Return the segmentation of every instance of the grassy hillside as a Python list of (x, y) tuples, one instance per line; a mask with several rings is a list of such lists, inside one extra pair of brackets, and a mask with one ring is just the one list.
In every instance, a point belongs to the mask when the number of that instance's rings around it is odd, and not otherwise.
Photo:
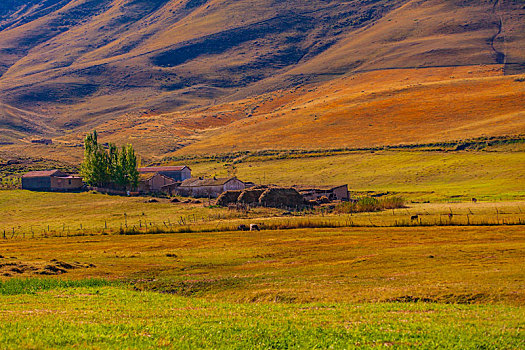
[[(406, 0), (386, 1), (324, 1), (320, 2), (251, 0), (234, 1), (139, 1), (47, 0), (30, 2), (10, 1), (2, 4), (0, 15), (0, 89), (3, 103), (35, 113), (35, 118), (46, 119), (47, 133), (59, 135), (68, 130), (84, 130), (118, 117), (142, 124), (141, 117), (223, 103), (282, 89), (320, 82), (351, 73), (399, 68), (457, 66), (499, 63), (502, 73), (519, 73), (524, 60), (522, 21), (523, 9), (517, 2), (483, 1)], [(516, 112), (504, 94), (504, 104), (499, 116)], [(24, 125), (16, 116), (5, 117), (12, 130)], [(174, 134), (188, 144), (194, 132), (190, 130)], [(175, 129), (185, 129), (175, 118), (165, 118)], [(378, 109), (382, 115), (387, 105), (371, 105), (370, 114)], [(458, 89), (477, 89), (475, 81)], [(495, 88), (481, 81), (480, 91)], [(200, 121), (201, 126), (214, 127), (217, 123)], [(409, 93), (404, 99), (419, 98), (417, 94)], [(161, 151), (177, 148), (173, 143)], [(450, 96), (454, 91), (441, 91)], [(36, 131), (27, 129), (26, 135)], [(151, 137), (162, 137), (160, 132)]]
[(472, 197), (496, 200), (525, 198), (523, 189), (525, 168), (523, 150), (515, 151), (454, 151), (392, 150), (390, 151), (356, 151), (330, 155), (316, 154), (297, 156), (283, 152), (275, 152), (272, 157), (240, 156), (236, 159), (212, 160), (194, 163), (190, 160), (176, 162), (190, 165), (195, 175), (207, 175), (224, 176), (231, 172), (233, 163), (235, 173), (239, 178), (260, 183), (271, 183), (288, 186), (293, 184), (315, 186), (348, 184), (350, 189), (356, 191), (379, 191), (402, 192), (410, 198), (430, 201), (455, 199), (468, 200)]
[[(411, 69), (367, 72), (335, 79), (329, 82), (269, 93), (256, 97), (209, 107), (165, 114), (145, 114), (140, 117), (126, 115), (101, 124), (96, 127), (103, 142), (132, 143), (146, 162), (172, 155), (213, 154), (246, 150), (283, 149), (349, 148), (448, 141), (483, 136), (516, 135), (525, 133), (523, 102), (525, 95), (524, 76), (502, 76), (502, 66), (471, 66), (466, 67)], [(39, 158), (44, 154), (49, 158), (76, 162), (81, 160), (84, 132), (72, 132), (62, 137), (54, 137), (55, 145), (49, 146), (27, 144), (29, 139), (1, 148), (15, 155)]]
[(256, 81), (260, 81), (323, 51), (350, 31), (370, 23), (407, 0), (371, 2), (365, 1), (342, 2), (336, 1), (315, 2), (291, 1), (187, 1), (179, 2), (166, 0), (113, 2), (109, 1), (71, 0), (67, 1), (36, 2), (40, 8), (38, 12), (16, 1), (3, 13), (0, 37), (4, 65), (0, 79), (4, 100), (19, 106), (26, 106), (45, 114), (53, 112), (56, 126), (67, 129), (132, 111), (172, 110), (182, 106), (208, 104), (218, 97), (225, 96)]
[[(221, 127), (214, 127), (199, 133), (191, 143), (175, 154), (214, 153), (249, 150), (270, 149), (353, 147), (364, 147), (410, 143), (424, 143), (492, 135), (520, 134), (525, 131), (524, 113), (525, 85), (522, 78), (498, 76), (498, 68), (474, 67), (378, 71), (348, 76), (317, 86), (271, 94), (256, 100), (226, 106), (222, 109), (212, 109), (216, 117), (243, 109), (248, 115), (244, 118)], [(194, 123), (196, 129), (202, 129), (198, 123), (202, 118)], [(201, 110), (194, 115), (203, 116)]]

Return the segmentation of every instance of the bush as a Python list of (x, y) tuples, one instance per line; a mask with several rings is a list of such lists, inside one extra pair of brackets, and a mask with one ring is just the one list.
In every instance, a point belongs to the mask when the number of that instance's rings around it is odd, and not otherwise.
[(401, 197), (392, 197), (386, 198), (379, 200), (375, 198), (371, 197), (362, 197), (356, 201), (350, 202), (345, 202), (341, 203), (336, 206), (335, 211), (339, 213), (350, 213), (369, 212), (373, 212), (380, 211), (386, 209), (390, 209), (401, 208), (405, 207), (405, 200)]
[(395, 196), (397, 197), (392, 197), (381, 199), (381, 205), (383, 209), (389, 209), (404, 208), (405, 206), (405, 199), (401, 197)]
[(369, 197), (363, 197), (357, 201), (357, 206), (358, 212), (371, 212), (380, 211), (382, 208), (379, 201), (375, 198)]

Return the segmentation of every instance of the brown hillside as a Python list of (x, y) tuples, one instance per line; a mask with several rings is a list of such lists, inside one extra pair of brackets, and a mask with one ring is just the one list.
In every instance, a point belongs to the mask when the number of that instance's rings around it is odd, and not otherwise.
[(347, 2), (333, 1), (312, 2), (298, 1), (243, 0), (237, 1), (216, 0), (156, 1), (134, 0), (113, 1), (72, 0), (68, 1), (33, 1), (45, 8), (26, 19), (29, 5), (16, 12), (3, 14), (4, 29), (0, 32), (0, 61), (5, 62), (1, 72), (0, 85), (4, 102), (43, 113), (53, 113), (56, 117), (53, 125), (60, 129), (69, 129), (84, 125), (92, 125), (125, 112), (166, 111), (212, 103), (215, 99), (223, 97), (307, 60), (325, 50), (349, 32), (374, 21), (407, 0), (383, 1), (358, 0)]
[(524, 9), (520, 1), (415, 0), (301, 1), (241, 0), (232, 2), (223, 0), (148, 1), (142, 0), (66, 0), (26, 1), (10, 0), (2, 6), (0, 21), (0, 89), (4, 103), (52, 117), (52, 127), (61, 131), (85, 125), (90, 127), (126, 112), (155, 113), (184, 109), (192, 106), (209, 105), (226, 98), (231, 100), (327, 78), (354, 71), (395, 68), (504, 63), (516, 71), (524, 61), (523, 42)]
[[(473, 66), (466, 67), (428, 68), (375, 71), (350, 75), (327, 82), (265, 94), (257, 97), (195, 110), (157, 115), (125, 116), (99, 125), (97, 129), (102, 140), (120, 143), (132, 142), (146, 161), (168, 155), (218, 153), (242, 150), (353, 147), (366, 147), (382, 145), (435, 142), (486, 136), (493, 136), (525, 133), (524, 105), (525, 95), (525, 76), (502, 76), (502, 66)], [(10, 152), (38, 156), (43, 153), (54, 159), (78, 161), (82, 155), (83, 132), (76, 132), (56, 139), (53, 146), (22, 144), (9, 146)]]
[[(82, 134), (96, 127), (107, 141), (132, 142), (147, 158), (176, 153), (227, 151), (252, 148), (294, 148), (364, 146), (391, 143), (421, 142), (486, 135), (523, 133), (523, 83), (508, 75), (523, 72), (525, 59), (525, 8), (520, 0), (357, 0), (353, 1), (207, 0), (119, 0), (7, 0), (0, 5), (0, 146), (11, 152), (77, 159), (81, 154)], [(35, 134), (55, 138), (54, 148), (29, 145), (29, 138)]]
[(365, 147), (392, 144), (438, 142), (438, 141), (521, 133), (525, 132), (525, 82), (518, 78), (500, 75), (502, 67), (467, 67), (435, 68), (376, 71), (348, 76), (315, 86), (270, 94), (254, 101), (250, 100), (239, 104), (237, 109), (250, 110), (251, 117), (242, 119), (223, 127), (208, 130), (194, 143), (179, 150), (177, 154), (211, 153), (259, 149), (276, 149), (350, 147)]

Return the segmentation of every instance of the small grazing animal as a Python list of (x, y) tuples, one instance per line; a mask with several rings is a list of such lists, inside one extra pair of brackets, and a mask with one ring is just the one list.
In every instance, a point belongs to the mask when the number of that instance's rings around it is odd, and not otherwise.
[(258, 225), (256, 224), (250, 224), (250, 231), (260, 231), (260, 229)]
[(249, 229), (249, 227), (243, 224), (239, 225), (237, 229), (240, 231), (248, 231)]
[(475, 203), (477, 203), (477, 199), (476, 198), (472, 198), (472, 202)]
[(417, 215), (412, 215), (411, 218), (411, 220), (418, 220), (419, 218), (419, 216)]

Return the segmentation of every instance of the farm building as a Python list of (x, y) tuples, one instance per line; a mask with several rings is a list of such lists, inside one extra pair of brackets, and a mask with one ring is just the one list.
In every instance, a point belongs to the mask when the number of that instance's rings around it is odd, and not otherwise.
[(37, 171), (29, 172), (22, 176), (22, 188), (28, 190), (51, 191), (72, 191), (81, 189), (83, 186), (82, 178), (77, 176), (72, 176), (57, 170), (50, 170), (46, 171)]
[(138, 191), (142, 193), (157, 192), (161, 191), (164, 186), (171, 185), (177, 183), (175, 180), (160, 173), (151, 173), (141, 173), (139, 176), (139, 182)]
[(165, 166), (163, 167), (143, 167), (138, 169), (140, 174), (157, 173), (170, 178), (176, 181), (183, 181), (191, 178), (191, 169), (186, 166)]
[(351, 198), (349, 196), (348, 185), (340, 185), (342, 186), (330, 187), (310, 188), (306, 188), (296, 187), (300, 194), (307, 200), (316, 200), (322, 197), (326, 197), (330, 200), (340, 200), (347, 201)]
[(206, 197), (216, 198), (222, 193), (229, 190), (241, 190), (245, 188), (245, 184), (241, 181), (234, 177), (229, 178), (193, 178), (185, 180), (175, 189), (176, 193), (183, 196)]

